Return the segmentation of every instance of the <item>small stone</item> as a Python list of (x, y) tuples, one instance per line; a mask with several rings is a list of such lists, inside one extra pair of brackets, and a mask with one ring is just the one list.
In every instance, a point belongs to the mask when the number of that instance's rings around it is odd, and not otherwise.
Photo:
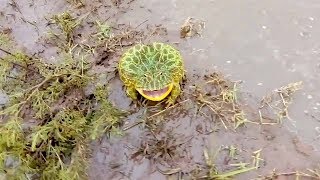
[(309, 17), (309, 20), (314, 21), (314, 18), (313, 17)]
[(307, 97), (308, 99), (312, 99), (313, 98), (312, 95), (308, 95)]
[(230, 61), (226, 61), (226, 63), (230, 64), (232, 62)]
[(260, 82), (261, 83), (256, 84), (259, 86), (262, 86), (264, 84)]
[(307, 114), (309, 113), (308, 110), (304, 110), (304, 113)]
[(315, 104), (318, 106), (320, 106), (320, 103), (318, 102)]
[(266, 26), (262, 26), (262, 29), (266, 29), (267, 27)]
[(315, 110), (319, 109), (317, 107), (313, 107), (314, 111)]

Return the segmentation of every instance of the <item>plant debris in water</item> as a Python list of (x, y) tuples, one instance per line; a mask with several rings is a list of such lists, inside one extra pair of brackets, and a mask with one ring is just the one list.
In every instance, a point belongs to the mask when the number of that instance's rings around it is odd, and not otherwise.
[(190, 173), (193, 178), (196, 179), (204, 179), (221, 180), (232, 179), (237, 175), (250, 171), (255, 170), (260, 167), (259, 166), (259, 162), (263, 159), (260, 158), (260, 154), (261, 150), (256, 151), (252, 153), (254, 155), (252, 156), (253, 162), (251, 163), (246, 163), (240, 162), (230, 163), (229, 165), (232, 170), (229, 170), (225, 172), (221, 172), (218, 170), (218, 166), (214, 163), (214, 161), (222, 150), (221, 146), (214, 155), (210, 154), (207, 149), (204, 149), (203, 155), (205, 160), (205, 166), (203, 167), (199, 167), (195, 169)]
[[(49, 64), (39, 58), (29, 56), (20, 52), (10, 52), (1, 47), (4, 55), (0, 59), (0, 88), (6, 92), (10, 99), (6, 106), (0, 112), (3, 122), (0, 126), (0, 174), (9, 179), (85, 179), (89, 152), (88, 143), (100, 137), (105, 133), (119, 132), (118, 127), (126, 113), (114, 107), (107, 99), (108, 95), (106, 86), (97, 84), (94, 92), (86, 94), (85, 88), (97, 79), (95, 75), (88, 72), (92, 66), (87, 60), (87, 53), (75, 53), (74, 49), (67, 49), (60, 64)], [(66, 37), (63, 42), (73, 43), (72, 36), (74, 28), (79, 23), (70, 23), (74, 19), (67, 14), (63, 14), (61, 20), (58, 16), (55, 23), (62, 23), (60, 27)]]
[(141, 41), (145, 36), (143, 31), (139, 31), (132, 27), (127, 25), (123, 25), (118, 27), (115, 27), (115, 29), (121, 29), (121, 31), (119, 32), (115, 32), (111, 31), (111, 27), (108, 24), (99, 22), (100, 21), (96, 21), (97, 33), (92, 36), (96, 38), (98, 42), (98, 46), (103, 47), (105, 47), (104, 52), (109, 53), (114, 53), (123, 48), (124, 47), (132, 46), (138, 42), (142, 42)]
[[(221, 75), (217, 73), (213, 73), (213, 74), (205, 76), (206, 83), (203, 87), (196, 86), (193, 94), (196, 99), (197, 103), (199, 107), (198, 112), (208, 117), (213, 116), (214, 119), (218, 119), (223, 125), (227, 130), (230, 124), (233, 124), (234, 129), (238, 128), (241, 125), (248, 121), (246, 118), (245, 114), (237, 100), (237, 82), (232, 82), (227, 80)], [(203, 110), (206, 109), (206, 111)]]
[(191, 17), (187, 18), (181, 27), (180, 30), (180, 37), (183, 38), (189, 38), (197, 35), (200, 36), (201, 36), (202, 31), (205, 27), (205, 22), (201, 20), (196, 19)]
[(146, 134), (146, 139), (143, 140), (141, 145), (138, 151), (135, 152), (132, 156), (132, 158), (134, 158), (140, 155), (141, 155), (149, 159), (151, 159), (157, 162), (168, 162), (179, 157), (183, 155), (181, 154), (180, 154), (185, 147), (184, 147), (186, 144), (190, 139), (171, 133), (173, 132), (169, 132), (158, 134), (153, 133), (155, 132), (149, 131), (150, 134)]
[(287, 85), (279, 88), (275, 90), (271, 93), (262, 98), (260, 109), (259, 107), (259, 113), (261, 116), (261, 111), (271, 109), (276, 116), (277, 122), (277, 123), (281, 123), (284, 118), (291, 120), (289, 116), (288, 110), (289, 106), (292, 102), (293, 95), (294, 93), (302, 88), (302, 83), (301, 81), (293, 83), (290, 83)]
[(74, 5), (76, 8), (80, 8), (85, 6), (85, 0), (66, 0), (66, 2), (67, 2)]
[(269, 175), (265, 176), (261, 176), (257, 178), (254, 179), (257, 180), (270, 180), (277, 179), (282, 177), (286, 177), (287, 178), (291, 177), (297, 180), (304, 179), (320, 179), (320, 167), (316, 168), (318, 169), (306, 169), (305, 171), (301, 171), (285, 172), (277, 172), (275, 168), (272, 173)]

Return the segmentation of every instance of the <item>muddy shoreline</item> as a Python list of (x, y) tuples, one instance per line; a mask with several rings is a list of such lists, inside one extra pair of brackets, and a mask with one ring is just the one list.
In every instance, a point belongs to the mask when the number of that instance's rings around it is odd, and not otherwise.
[[(77, 18), (87, 15), (83, 22), (75, 33), (75, 43), (88, 44), (95, 48), (95, 52), (91, 59), (96, 65), (93, 70), (108, 75), (109, 100), (117, 107), (131, 113), (123, 122), (121, 135), (107, 135), (89, 145), (92, 152), (88, 172), (89, 179), (211, 179), (214, 171), (221, 174), (241, 169), (240, 163), (248, 163), (247, 167), (254, 167), (259, 160), (259, 165), (255, 168), (235, 175), (234, 179), (294, 179), (297, 171), (313, 174), (306, 169), (317, 169), (319, 178), (320, 148), (320, 96), (318, 92), (320, 85), (319, 76), (320, 30), (320, 14), (318, 10), (320, 3), (316, 1), (301, 2), (297, 1), (270, 1), (254, 2), (247, 0), (239, 2), (219, 1), (184, 1), (180, 0), (150, 1), (145, 0), (123, 1), (103, 1), (83, 2), (84, 6), (78, 1), (41, 1), (1, 0), (0, 5), (0, 32), (9, 35), (15, 43), (14, 48), (21, 49), (27, 54), (45, 59), (49, 62), (57, 62), (62, 53), (59, 48), (46, 40), (49, 27), (48, 19), (54, 15), (67, 11)], [(168, 110), (163, 111), (163, 107), (152, 104), (135, 107), (127, 96), (117, 73), (109, 73), (115, 71), (118, 59), (125, 49), (138, 42), (149, 43), (154, 41), (165, 42), (174, 45), (183, 55), (186, 67), (186, 80), (183, 85), (183, 92), (175, 106)], [(206, 77), (215, 73), (225, 74), (222, 79), (232, 84), (227, 87), (233, 90), (232, 82), (237, 82), (237, 102), (240, 110), (230, 116), (230, 125), (225, 125), (222, 120), (206, 106), (199, 114), (203, 101), (199, 100), (200, 95), (208, 96), (216, 93), (216, 84), (207, 87)], [(280, 124), (274, 114), (274, 108), (264, 112), (266, 123), (262, 123), (259, 111), (263, 97), (288, 84), (302, 81), (302, 88), (291, 95), (292, 103), (288, 105), (287, 113)], [(130, 38), (119, 39), (120, 44), (110, 47), (90, 41), (90, 35), (96, 33), (95, 24), (96, 20), (108, 23), (113, 31)], [(181, 27), (189, 16), (206, 23), (201, 33), (190, 38), (181, 38)], [(234, 129), (233, 118), (243, 112), (242, 123)], [(207, 153), (210, 157), (213, 168), (208, 165)], [(198, 87), (203, 87), (202, 94), (194, 90)], [(274, 169), (279, 176), (271, 177)], [(301, 177), (301, 179), (317, 179), (310, 177)], [(227, 111), (234, 111), (228, 104)], [(1, 98), (2, 105), (7, 98)]]

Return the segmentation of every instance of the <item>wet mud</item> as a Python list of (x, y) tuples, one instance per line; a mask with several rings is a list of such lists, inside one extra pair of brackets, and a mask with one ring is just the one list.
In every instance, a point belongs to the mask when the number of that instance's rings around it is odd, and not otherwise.
[[(157, 115), (163, 108), (159, 106), (134, 106), (126, 95), (122, 84), (117, 74), (109, 82), (110, 94), (109, 98), (115, 106), (131, 112), (124, 122), (122, 135), (108, 135), (96, 142), (92, 142), (92, 155), (88, 172), (89, 179), (192, 179), (199, 179), (207, 174), (208, 169), (204, 155), (205, 150), (211, 155), (218, 154), (213, 161), (219, 173), (236, 169), (230, 165), (241, 162), (252, 163), (253, 152), (261, 149), (261, 160), (257, 169), (236, 175), (233, 179), (255, 179), (270, 175), (275, 168), (278, 173), (290, 173), (277, 179), (295, 179), (291, 172), (319, 168), (320, 158), (320, 97), (319, 93), (320, 83), (319, 79), (320, 65), (319, 61), (320, 45), (320, 1), (253, 1), (249, 0), (239, 1), (223, 1), (215, 0), (193, 1), (173, 0), (95, 1), (85, 2), (85, 6), (80, 8), (63, 0), (56, 1), (22, 0), (0, 0), (0, 30), (9, 34), (17, 44), (17, 48), (21, 48), (30, 54), (35, 54), (50, 61), (55, 61), (59, 51), (45, 42), (46, 33), (48, 29), (48, 17), (67, 10), (78, 17), (89, 12), (91, 16), (79, 30), (79, 34), (84, 37), (94, 31), (90, 24), (97, 19), (108, 22), (115, 28), (122, 28), (121, 24), (129, 24), (141, 31), (148, 31), (153, 28), (153, 34), (141, 40), (145, 43), (156, 41), (166, 42), (175, 45), (183, 55), (187, 72), (182, 94), (176, 106)], [(195, 100), (194, 87), (206, 84), (204, 76), (220, 71), (233, 81), (241, 80), (238, 89), (241, 106), (248, 120), (257, 123), (247, 123), (236, 128), (225, 128), (219, 119), (209, 110), (199, 113), (199, 102)], [(296, 81), (303, 81), (303, 88), (294, 94), (292, 104), (288, 107), (290, 119), (284, 118), (281, 124), (260, 124), (259, 107), (261, 98), (276, 89)], [(189, 16), (205, 21), (205, 26), (200, 35), (189, 38), (180, 38), (180, 27)], [(121, 52), (114, 53), (109, 58), (103, 57), (103, 51), (97, 57), (96, 61), (101, 61), (98, 69), (103, 73), (115, 67), (113, 62), (117, 62)], [(235, 156), (230, 156), (230, 147), (236, 148)], [(103, 58), (112, 60), (104, 62)], [(302, 177), (309, 180), (315, 178)]]

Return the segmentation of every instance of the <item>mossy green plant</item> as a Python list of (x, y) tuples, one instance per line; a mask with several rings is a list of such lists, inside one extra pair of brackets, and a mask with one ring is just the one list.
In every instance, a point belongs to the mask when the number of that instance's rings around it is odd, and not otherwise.
[[(0, 172), (6, 174), (7, 178), (13, 178), (24, 179), (28, 175), (38, 176), (42, 179), (79, 179), (84, 178), (87, 161), (83, 160), (87, 157), (87, 150), (84, 148), (90, 140), (94, 140), (100, 137), (103, 133), (115, 131), (126, 113), (115, 108), (108, 100), (107, 86), (103, 85), (98, 85), (95, 91), (91, 94), (86, 96), (84, 90), (88, 83), (95, 80), (95, 76), (89, 74), (88, 69), (92, 66), (82, 59), (75, 59), (76, 57), (70, 54), (66, 55), (64, 60), (59, 64), (48, 64), (38, 59), (34, 59), (26, 58), (26, 63), (20, 60), (14, 62), (27, 68), (15, 67), (11, 62), (11, 58), (17, 58), (17, 56), (9, 54), (10, 57), (4, 57), (0, 64), (5, 64), (8, 68), (2, 72), (2, 78), (1, 85), (9, 96), (10, 100), (7, 105), (0, 113), (5, 122), (0, 127), (1, 134), (0, 137)], [(8, 80), (7, 76), (14, 68), (18, 77), (24, 78), (28, 81), (21, 81), (17, 79), (12, 79)], [(22, 88), (17, 88), (6, 81), (15, 81)], [(6, 162), (13, 161), (17, 165), (13, 166)], [(36, 122), (28, 126), (30, 120)], [(32, 68), (32, 72), (28, 72), (28, 68)], [(73, 98), (69, 102), (68, 98)]]
[[(57, 63), (53, 64), (36, 57), (32, 57), (18, 50), (10, 52), (0, 45), (1, 51), (7, 55), (0, 57), (0, 87), (9, 97), (9, 102), (0, 111), (0, 157), (0, 175), (4, 175), (6, 179), (86, 179), (86, 170), (88, 166), (88, 157), (90, 150), (88, 146), (89, 142), (97, 139), (106, 133), (120, 133), (118, 127), (127, 113), (114, 107), (108, 99), (108, 86), (103, 84), (99, 85), (97, 75), (89, 71), (94, 64), (88, 62), (89, 54), (80, 47), (72, 48), (65, 49), (57, 59)], [(56, 17), (56, 22), (66, 37), (63, 43), (72, 43), (72, 34), (75, 27), (79, 24), (67, 14)], [(86, 89), (90, 83), (96, 85), (94, 91), (88, 93)]]
[(111, 37), (111, 28), (107, 23), (103, 23), (99, 21), (96, 21), (96, 25), (97, 29), (98, 32), (93, 36), (96, 37), (97, 37), (99, 41), (102, 41)]
[(6, 47), (11, 44), (11, 40), (8, 34), (7, 34), (0, 32), (0, 46), (2, 47)]
[(60, 14), (57, 14), (52, 16), (49, 22), (50, 28), (49, 32), (48, 33), (49, 37), (48, 37), (50, 41), (51, 41), (58, 47), (67, 52), (71, 49), (72, 49), (76, 46), (77, 46), (75, 42), (75, 32), (79, 27), (83, 21), (90, 13), (85, 14), (77, 18), (75, 17), (67, 11), (64, 12)]

